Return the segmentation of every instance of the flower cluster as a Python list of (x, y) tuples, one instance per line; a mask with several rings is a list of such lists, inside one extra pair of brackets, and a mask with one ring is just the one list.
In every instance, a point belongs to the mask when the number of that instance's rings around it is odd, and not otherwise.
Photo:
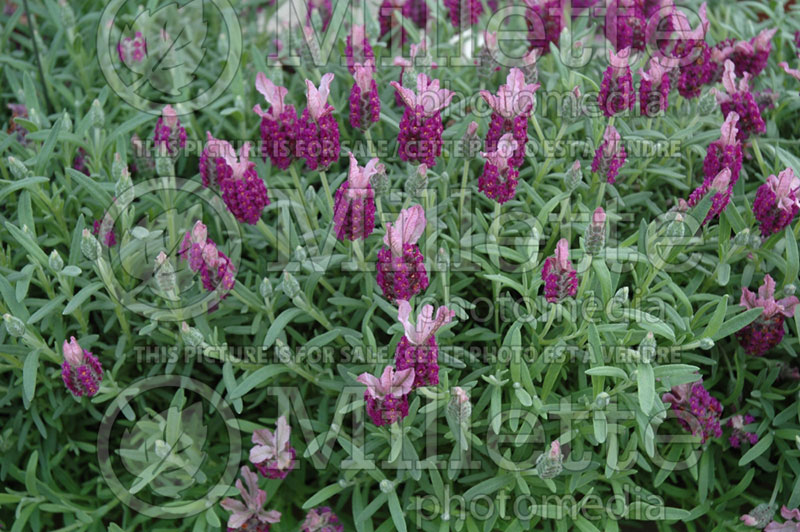
[(402, 323), (405, 333), (403, 337), (397, 346), (395, 354), (395, 365), (398, 370), (413, 369), (414, 375), (412, 390), (424, 386), (430, 386), (439, 384), (438, 346), (434, 334), (443, 326), (451, 321), (455, 313), (444, 306), (438, 308), (434, 317), (433, 305), (425, 305), (417, 317), (416, 324), (410, 322), (411, 307), (407, 300), (399, 300), (398, 320)]
[(621, 141), (621, 137), (614, 126), (608, 125), (603, 136), (603, 141), (598, 148), (595, 153), (591, 168), (593, 172), (605, 177), (607, 182), (611, 184), (615, 183), (621, 167), (625, 164), (627, 157), (627, 153)]
[(748, 82), (750, 75), (746, 71), (737, 86), (734, 71), (734, 65), (732, 61), (726, 60), (724, 66), (724, 72), (722, 78), (723, 85), (727, 93), (714, 90), (723, 114), (726, 118), (732, 113), (736, 113), (739, 117), (738, 126), (738, 140), (743, 143), (752, 133), (762, 133), (766, 131), (766, 126), (754, 97), (750, 91)]
[(167, 105), (162, 110), (161, 116), (157, 119), (153, 138), (155, 146), (161, 155), (176, 155), (178, 149), (186, 146), (187, 135), (184, 126), (183, 128), (175, 110), (171, 105)]
[(530, 84), (526, 82), (525, 75), (520, 69), (511, 68), (506, 80), (506, 84), (500, 86), (496, 95), (484, 90), (480, 91), (481, 96), (493, 111), (485, 142), (485, 148), (487, 153), (497, 152), (499, 142), (504, 135), (511, 133), (516, 144), (513, 154), (508, 160), (508, 164), (516, 169), (520, 168), (523, 162), (528, 139), (527, 128), (528, 121), (536, 103), (535, 94), (540, 85), (536, 83)]
[(301, 532), (343, 532), (344, 528), (339, 519), (330, 507), (324, 506), (325, 507), (312, 508), (307, 514), (301, 526)]
[(531, 48), (539, 49), (543, 53), (550, 53), (549, 43), (558, 44), (560, 34), (564, 26), (562, 0), (525, 0), (527, 10), (525, 16), (528, 32), (528, 38)]
[(120, 40), (117, 45), (117, 50), (120, 61), (124, 64), (129, 65), (142, 62), (145, 58), (147, 54), (147, 43), (141, 32), (137, 31), (133, 37), (128, 36)]
[(264, 510), (267, 496), (266, 492), (258, 487), (258, 476), (244, 465), (241, 469), (241, 476), (245, 479), (245, 484), (241, 479), (237, 479), (236, 486), (240, 493), (242, 501), (229, 498), (223, 499), (220, 504), (225, 510), (231, 512), (227, 524), (227, 531), (269, 532), (270, 525), (280, 521), (281, 513), (273, 510), (269, 511)]
[(762, 356), (779, 344), (784, 335), (784, 321), (786, 317), (792, 317), (796, 307), (800, 301), (796, 296), (789, 296), (779, 300), (775, 300), (775, 281), (768, 273), (764, 278), (762, 286), (758, 290), (758, 295), (743, 286), (739, 305), (747, 309), (762, 308), (763, 312), (757, 319), (736, 333), (736, 337), (747, 353), (756, 356)]
[(766, 182), (758, 188), (753, 205), (753, 212), (760, 225), (760, 232), (764, 238), (781, 231), (790, 224), (800, 209), (800, 179), (794, 175), (793, 169), (788, 167), (777, 176), (771, 175)]
[(376, 426), (390, 425), (399, 421), (408, 415), (408, 395), (411, 391), (415, 380), (414, 368), (396, 371), (392, 366), (387, 365), (381, 376), (377, 377), (365, 372), (358, 376), (357, 381), (366, 385), (365, 398), (368, 414)]
[(181, 244), (179, 255), (182, 259), (187, 260), (191, 270), (200, 273), (204, 289), (210, 292), (216, 291), (222, 300), (227, 297), (228, 293), (234, 286), (236, 269), (230, 260), (207, 235), (207, 227), (198, 220), (191, 231), (187, 232)]
[(333, 115), (334, 108), (327, 102), (330, 90), (330, 85), (334, 78), (332, 72), (323, 75), (318, 89), (311, 81), (306, 80), (307, 92), (307, 107), (303, 112), (298, 124), (298, 132), (297, 136), (298, 152), (306, 161), (307, 167), (311, 170), (325, 170), (339, 158), (340, 145), (339, 140), (340, 136), (338, 124)]
[(605, 71), (598, 95), (598, 104), (605, 116), (610, 117), (633, 108), (635, 100), (631, 70), (628, 62), (631, 52), (630, 47), (621, 49), (617, 54), (609, 50), (609, 65)]
[(544, 291), (546, 299), (549, 303), (555, 303), (560, 302), (569, 297), (573, 297), (577, 294), (578, 284), (577, 273), (569, 259), (569, 244), (567, 240), (562, 238), (557, 244), (554, 256), (546, 258), (542, 270), (542, 279), (544, 282)]
[(360, 167), (354, 155), (350, 152), (350, 165), (348, 177), (336, 191), (333, 217), (334, 229), (339, 240), (350, 240), (365, 239), (374, 231), (375, 219), (375, 210), (374, 193), (370, 183), (370, 177), (384, 172), (384, 168), (377, 158), (371, 159), (365, 167)]
[(429, 283), (423, 257), (417, 242), (424, 232), (426, 223), (425, 212), (421, 206), (416, 205), (406, 209), (402, 210), (394, 224), (387, 224), (383, 241), (384, 245), (377, 255), (378, 263), (377, 283), (381, 288), (385, 297), (391, 302), (399, 300), (408, 300), (416, 294), (427, 288)]
[(711, 437), (718, 438), (722, 436), (722, 430), (720, 424), (720, 417), (723, 409), (719, 401), (710, 395), (700, 380), (696, 382), (683, 384), (673, 387), (670, 392), (665, 393), (662, 398), (663, 403), (669, 403), (679, 422), (685, 430), (689, 431), (694, 436), (701, 436), (701, 443), (705, 443)]
[(207, 141), (199, 161), (199, 168), (204, 188), (214, 184), (219, 187), (224, 202), (229, 210), (240, 223), (256, 224), (260, 218), (264, 209), (270, 202), (264, 181), (258, 176), (254, 162), (249, 160), (250, 143), (246, 142), (241, 146), (238, 160), (233, 148), (228, 142), (216, 139), (207, 131)]
[(372, 62), (363, 64), (359, 63), (355, 63), (354, 68), (354, 83), (351, 90), (349, 102), (350, 104), (350, 125), (355, 129), (365, 130), (372, 124), (378, 122), (380, 118), (381, 104), (378, 91), (377, 83), (373, 78), (374, 68)]
[(429, 168), (435, 166), (437, 157), (441, 154), (443, 142), (442, 135), (444, 129), (441, 116), (441, 111), (448, 106), (454, 95), (452, 91), (440, 88), (438, 79), (431, 81), (425, 73), (419, 73), (417, 80), (417, 88), (416, 92), (393, 81), (391, 83), (401, 98), (405, 106), (402, 118), (399, 127), (398, 141), (399, 145), (399, 157), (403, 160), (418, 164), (425, 164)]
[(296, 451), (290, 445), (289, 440), (291, 433), (291, 428), (284, 416), (279, 416), (274, 433), (267, 429), (259, 429), (254, 431), (252, 437), (253, 446), (250, 451), (249, 460), (264, 477), (272, 479), (284, 479), (295, 466)]
[(273, 165), (285, 171), (295, 158), (298, 129), (298, 115), (293, 105), (284, 102), (288, 90), (284, 87), (277, 86), (260, 71), (256, 77), (255, 87), (270, 105), (269, 110), (263, 111), (258, 103), (252, 110), (261, 117), (260, 131), (262, 142), (262, 156), (265, 161), (268, 156)]
[(753, 445), (758, 442), (758, 436), (756, 433), (745, 430), (744, 426), (753, 423), (756, 419), (751, 415), (747, 414), (743, 416), (738, 414), (731, 417), (727, 422), (727, 426), (732, 429), (729, 439), (730, 445), (735, 448), (740, 448), (743, 441), (746, 441)]
[(93, 396), (98, 392), (103, 376), (102, 366), (98, 359), (90, 352), (81, 347), (73, 335), (69, 342), (65, 340), (62, 347), (64, 359), (62, 366), (62, 378), (66, 388), (76, 397)]

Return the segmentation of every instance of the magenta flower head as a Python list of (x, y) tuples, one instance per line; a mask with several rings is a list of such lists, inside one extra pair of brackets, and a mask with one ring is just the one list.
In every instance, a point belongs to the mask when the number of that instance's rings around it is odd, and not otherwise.
[(437, 157), (441, 155), (443, 126), (440, 112), (449, 105), (454, 95), (452, 91), (440, 87), (439, 80), (431, 81), (425, 73), (419, 73), (417, 79), (417, 90), (407, 89), (393, 80), (391, 84), (397, 92), (405, 105), (404, 113), (400, 122), (398, 138), (399, 146), (399, 155), (402, 160), (418, 164), (426, 164), (428, 168), (435, 166)]
[(112, 247), (116, 245), (117, 241), (114, 226), (114, 221), (108, 212), (103, 216), (102, 220), (95, 220), (93, 224), (92, 234), (100, 237), (103, 244), (107, 247)]
[(743, 143), (751, 133), (762, 133), (766, 131), (766, 126), (762, 117), (757, 103), (753, 95), (750, 91), (748, 81), (751, 75), (746, 72), (737, 86), (734, 70), (734, 63), (726, 59), (722, 79), (726, 94), (712, 88), (725, 118), (732, 112), (739, 114), (738, 129), (738, 140)]
[(381, 104), (378, 91), (377, 82), (373, 79), (374, 65), (370, 62), (365, 64), (357, 63), (354, 66), (354, 78), (355, 82), (351, 90), (349, 104), (350, 102), (350, 124), (352, 128), (364, 130), (368, 129), (370, 125), (379, 121), (380, 117)]
[(234, 286), (236, 268), (227, 256), (222, 252), (218, 250), (216, 244), (207, 235), (207, 227), (198, 220), (192, 230), (186, 233), (179, 251), (179, 257), (188, 261), (191, 270), (200, 273), (204, 289), (208, 291), (218, 291), (222, 300)]
[(630, 0), (611, 0), (607, 6), (604, 28), (606, 39), (618, 50), (629, 48), (636, 50), (645, 50), (645, 32), (647, 25), (643, 2)]
[(631, 52), (631, 48), (625, 48), (616, 53), (609, 51), (609, 66), (605, 71), (598, 96), (598, 104), (605, 116), (610, 117), (634, 108), (635, 98), (631, 70), (628, 62)]
[(101, 364), (97, 358), (87, 350), (81, 348), (74, 336), (68, 341), (64, 340), (63, 349), (64, 360), (62, 364), (62, 379), (68, 390), (76, 397), (86, 396), (90, 397), (96, 395), (103, 377)]
[(326, 507), (313, 508), (308, 512), (301, 526), (301, 532), (343, 532), (344, 528), (337, 516), (330, 507)]
[(563, 238), (557, 242), (555, 253), (553, 257), (549, 257), (545, 260), (542, 271), (542, 279), (544, 282), (544, 289), (546, 300), (550, 303), (555, 303), (560, 302), (569, 297), (573, 297), (577, 294), (578, 284), (577, 274), (569, 258), (569, 244), (567, 240)]
[(427, 288), (429, 283), (423, 257), (418, 247), (417, 242), (424, 232), (426, 222), (424, 210), (421, 206), (416, 205), (406, 209), (402, 210), (394, 224), (387, 224), (384, 239), (384, 247), (378, 252), (377, 281), (382, 290), (385, 297), (391, 302), (398, 300), (408, 300), (416, 294)]
[(444, 306), (438, 308), (434, 318), (434, 310), (432, 305), (424, 305), (418, 316), (415, 325), (410, 321), (411, 307), (407, 300), (399, 300), (398, 320), (402, 323), (405, 333), (397, 346), (395, 356), (395, 365), (398, 370), (413, 369), (414, 377), (412, 389), (432, 385), (437, 385), (439, 381), (438, 372), (438, 345), (435, 338), (435, 333), (443, 326), (451, 321), (455, 313)]
[(426, 0), (383, 0), (379, 8), (378, 14), (380, 29), (380, 39), (396, 30), (399, 30), (400, 47), (404, 45), (407, 39), (407, 32), (402, 26), (402, 19), (409, 20), (415, 24), (419, 29), (426, 29), (429, 12)]
[(267, 429), (255, 430), (252, 436), (252, 442), (254, 446), (250, 449), (249, 459), (264, 477), (274, 479), (283, 479), (295, 466), (296, 453), (289, 443), (291, 428), (287, 422), (285, 416), (280, 416), (277, 421), (276, 428), (274, 433)]
[(207, 143), (201, 156), (199, 165), (204, 187), (214, 183), (219, 186), (224, 203), (239, 222), (252, 224), (256, 224), (260, 218), (263, 210), (270, 202), (264, 181), (258, 176), (254, 163), (249, 160), (250, 143), (246, 142), (241, 146), (238, 160), (233, 147), (227, 142), (216, 139), (207, 131)]
[(688, 99), (699, 97), (703, 85), (708, 84), (713, 78), (717, 68), (711, 59), (712, 51), (705, 41), (705, 36), (708, 30), (709, 22), (706, 15), (707, 7), (704, 1), (699, 10), (700, 24), (697, 28), (692, 29), (686, 15), (677, 10), (672, 18), (672, 25), (680, 37), (671, 51), (672, 57), (679, 59), (679, 68), (678, 91), (681, 96)]
[(563, 18), (563, 9), (562, 0), (524, 0), (527, 9), (525, 15), (528, 33), (528, 38), (531, 47), (541, 50), (542, 54), (550, 53), (549, 43), (558, 44), (561, 31), (564, 27)]
[(483, 172), (479, 179), (479, 190), (485, 194), (489, 199), (493, 199), (501, 204), (513, 198), (518, 182), (519, 171), (511, 163), (518, 145), (512, 133), (506, 133), (498, 142), (494, 151), (480, 153), (486, 160)]
[(381, 376), (377, 377), (367, 373), (362, 373), (356, 380), (366, 386), (365, 397), (368, 414), (376, 426), (390, 425), (401, 420), (408, 415), (408, 395), (412, 389), (415, 377), (413, 368), (397, 371), (387, 365)]
[(340, 144), (339, 140), (340, 136), (338, 124), (332, 115), (334, 108), (327, 102), (330, 91), (330, 85), (334, 78), (334, 73), (328, 73), (322, 76), (319, 88), (315, 87), (311, 80), (306, 80), (307, 92), (307, 107), (304, 111), (300, 120), (298, 136), (298, 151), (306, 161), (307, 167), (311, 170), (325, 170), (339, 158)]
[(356, 63), (365, 64), (369, 62), (374, 62), (374, 53), (365, 32), (365, 26), (354, 24), (351, 29), (351, 33), (346, 37), (345, 55), (349, 72), (355, 74), (355, 67)]
[(795, 175), (792, 168), (788, 167), (777, 176), (771, 175), (764, 184), (758, 188), (753, 206), (754, 217), (760, 222), (760, 231), (764, 238), (781, 231), (790, 224), (800, 209), (800, 180)]
[(745, 430), (744, 426), (753, 423), (756, 419), (751, 415), (742, 415), (738, 414), (731, 417), (727, 422), (727, 426), (732, 429), (729, 441), (732, 447), (736, 448), (740, 448), (742, 442), (746, 441), (753, 445), (758, 442), (758, 436), (756, 433)]
[(463, 27), (471, 26), (477, 23), (483, 11), (483, 5), (481, 0), (444, 0), (444, 6), (449, 10), (449, 14), (452, 25), (459, 31)]
[(732, 174), (729, 168), (723, 168), (711, 181), (708, 185), (704, 184), (699, 187), (692, 192), (687, 203), (689, 207), (693, 207), (698, 203), (709, 193), (713, 194), (711, 207), (704, 220), (703, 224), (707, 223), (722, 212), (727, 206), (731, 198), (733, 185), (731, 179)]
[(759, 287), (757, 295), (744, 286), (739, 305), (747, 309), (762, 308), (763, 312), (756, 320), (737, 332), (736, 336), (746, 353), (756, 356), (762, 356), (779, 344), (784, 335), (784, 321), (786, 317), (792, 317), (800, 300), (794, 296), (786, 297), (780, 300), (775, 300), (775, 282), (768, 273), (764, 278), (763, 285)]
[(185, 148), (187, 137), (186, 130), (182, 127), (175, 110), (171, 105), (167, 105), (162, 109), (162, 113), (156, 124), (154, 134), (154, 143), (161, 156), (172, 155), (176, 155), (178, 148)]
[(700, 381), (682, 384), (674, 387), (662, 396), (662, 402), (671, 404), (672, 411), (676, 416), (680, 425), (694, 436), (701, 436), (701, 443), (705, 443), (709, 438), (714, 437), (718, 438), (722, 436), (722, 430), (720, 426), (720, 418), (723, 408), (718, 400), (710, 395)]
[(308, 0), (307, 9), (306, 25), (310, 26), (312, 19), (312, 15), (315, 10), (319, 12), (320, 18), (322, 22), (322, 32), (326, 31), (331, 20), (333, 12), (332, 0)]
[(800, 70), (790, 68), (787, 62), (781, 62), (777, 65), (779, 66), (789, 75), (800, 81)]
[(781, 506), (781, 517), (786, 520), (784, 523), (778, 523), (773, 520), (764, 528), (764, 532), (800, 532), (800, 509), (795, 508), (790, 510), (787, 506)]
[(145, 58), (147, 54), (147, 48), (146, 41), (141, 32), (136, 32), (133, 37), (128, 36), (122, 39), (118, 42), (117, 49), (119, 58), (122, 63), (130, 67), (137, 63), (141, 63)]
[(772, 40), (777, 31), (777, 27), (763, 30), (749, 41), (740, 41), (733, 45), (732, 52), (729, 57), (735, 65), (735, 71), (737, 76), (743, 76), (746, 72), (751, 78), (756, 76), (762, 72), (766, 66), (772, 46)]
[(738, 180), (742, 164), (742, 149), (739, 139), (738, 129), (739, 115), (735, 112), (730, 112), (721, 127), (721, 135), (719, 139), (709, 144), (704, 162), (704, 173), (705, 177), (703, 187), (707, 187), (723, 168), (728, 168), (731, 172), (731, 188)]
[(528, 84), (525, 79), (525, 75), (520, 69), (512, 68), (507, 77), (505, 85), (501, 85), (496, 96), (484, 90), (480, 91), (480, 95), (492, 109), (492, 116), (486, 139), (485, 150), (490, 153), (497, 151), (499, 141), (506, 133), (512, 133), (513, 137), (517, 144), (513, 156), (509, 159), (509, 164), (518, 170), (523, 163), (528, 138), (527, 133), (527, 126), (530, 115), (536, 105), (535, 92), (541, 86), (537, 83)]
[(651, 58), (649, 71), (645, 72), (642, 68), (639, 72), (641, 79), (640, 83), (639, 94), (640, 111), (643, 116), (653, 117), (665, 111), (668, 107), (668, 98), (671, 87), (671, 71), (677, 66), (678, 60), (673, 58)]
[(606, 178), (607, 182), (613, 184), (616, 180), (620, 169), (626, 162), (627, 154), (621, 140), (621, 136), (613, 126), (609, 125), (606, 129), (603, 136), (603, 141), (596, 151), (592, 164), (592, 171)]
[(374, 175), (384, 172), (384, 168), (377, 158), (371, 159), (365, 167), (360, 167), (354, 155), (350, 152), (350, 167), (348, 177), (336, 191), (334, 205), (334, 226), (338, 240), (348, 240), (366, 239), (373, 232), (375, 221), (375, 212), (374, 193), (370, 183), (370, 178)]
[(263, 111), (258, 103), (252, 110), (261, 117), (260, 131), (262, 140), (261, 155), (265, 161), (268, 156), (273, 165), (283, 170), (287, 169), (296, 156), (296, 145), (298, 133), (298, 115), (293, 105), (284, 102), (288, 90), (284, 87), (277, 86), (260, 71), (256, 77), (256, 88), (271, 106), (267, 111)]
[(220, 504), (223, 508), (231, 513), (227, 523), (227, 531), (231, 532), (240, 530), (250, 532), (268, 532), (271, 524), (279, 522), (282, 514), (277, 511), (267, 511), (263, 509), (267, 495), (265, 491), (258, 488), (258, 476), (245, 465), (241, 469), (241, 474), (244, 479), (244, 484), (241, 479), (237, 479), (236, 486), (240, 493), (242, 501), (226, 498), (222, 500)]

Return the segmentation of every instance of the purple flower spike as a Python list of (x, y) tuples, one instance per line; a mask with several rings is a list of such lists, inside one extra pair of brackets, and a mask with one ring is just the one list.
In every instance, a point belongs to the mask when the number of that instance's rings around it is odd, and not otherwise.
[(236, 482), (236, 486), (240, 493), (242, 501), (226, 498), (222, 500), (220, 504), (223, 508), (231, 513), (227, 523), (227, 531), (268, 532), (271, 524), (279, 522), (281, 517), (281, 513), (273, 510), (267, 511), (263, 509), (267, 496), (265, 491), (258, 488), (258, 476), (244, 465), (241, 469), (241, 475), (245, 480), (246, 486), (240, 478)]
[(662, 396), (662, 401), (670, 404), (682, 427), (696, 436), (701, 436), (701, 443), (705, 443), (709, 438), (714, 437), (718, 438), (722, 436), (722, 430), (720, 426), (720, 417), (723, 409), (719, 401), (710, 395), (703, 385), (702, 380), (698, 382), (682, 384), (674, 387)]
[(569, 255), (569, 245), (567, 239), (560, 239), (556, 247), (555, 255), (546, 259), (542, 271), (542, 279), (544, 282), (544, 289), (546, 300), (550, 303), (556, 303), (562, 301), (568, 297), (573, 297), (577, 294), (578, 284), (577, 273), (568, 257)]
[(284, 87), (277, 86), (260, 71), (256, 77), (256, 88), (264, 97), (270, 105), (269, 111), (263, 111), (260, 105), (255, 105), (253, 109), (261, 118), (260, 130), (262, 142), (262, 157), (265, 161), (268, 156), (273, 165), (283, 170), (287, 169), (297, 155), (296, 145), (298, 133), (298, 117), (294, 106), (285, 103), (284, 100), (288, 90)]
[(753, 206), (753, 211), (756, 218), (760, 223), (760, 231), (764, 238), (781, 231), (791, 223), (800, 209), (800, 180), (794, 174), (793, 170), (789, 166), (777, 176), (771, 175), (764, 184), (758, 188)]
[(391, 366), (386, 366), (381, 376), (377, 377), (367, 373), (363, 373), (355, 380), (366, 385), (365, 398), (368, 414), (376, 426), (390, 425), (401, 420), (408, 415), (408, 395), (412, 389), (415, 377), (413, 368), (397, 371)]
[(616, 53), (609, 51), (609, 66), (605, 71), (598, 96), (598, 104), (605, 116), (610, 117), (633, 108), (635, 101), (631, 70), (628, 62), (631, 52), (631, 48), (625, 48)]
[(79, 397), (85, 396), (90, 397), (97, 393), (102, 379), (102, 367), (98, 359), (87, 350), (82, 349), (75, 338), (71, 337), (69, 342), (65, 340), (63, 346), (64, 361), (62, 365), (62, 378), (65, 385), (74, 396)]
[(384, 240), (384, 247), (378, 252), (377, 281), (382, 290), (385, 297), (391, 302), (398, 300), (408, 300), (416, 294), (427, 288), (429, 283), (423, 257), (418, 247), (417, 242), (424, 232), (426, 222), (424, 210), (421, 206), (416, 205), (402, 211), (394, 224), (387, 224)]
[(800, 302), (797, 297), (793, 296), (786, 297), (780, 300), (775, 300), (775, 282), (768, 273), (764, 278), (763, 285), (759, 287), (757, 295), (744, 286), (739, 305), (748, 309), (763, 308), (763, 312), (756, 320), (737, 332), (736, 336), (746, 353), (756, 356), (762, 356), (780, 343), (784, 335), (784, 321), (786, 317), (792, 317), (796, 307)]
[(455, 313), (444, 306), (438, 308), (434, 317), (433, 307), (429, 305), (424, 306), (418, 316), (415, 325), (410, 322), (411, 306), (406, 300), (399, 300), (398, 319), (403, 325), (405, 333), (396, 349), (395, 358), (395, 364), (398, 370), (413, 368), (414, 378), (412, 389), (424, 386), (435, 385), (439, 383), (438, 346), (434, 334), (443, 326), (451, 321)]
[(603, 136), (603, 141), (596, 151), (592, 164), (592, 171), (606, 178), (607, 182), (612, 184), (615, 183), (620, 169), (626, 163), (627, 153), (621, 141), (621, 137), (618, 132), (613, 126), (609, 125), (606, 129)]
[(334, 205), (334, 225), (338, 240), (346, 240), (366, 239), (373, 232), (375, 221), (375, 210), (374, 193), (370, 183), (370, 178), (375, 175), (384, 172), (384, 168), (377, 158), (371, 159), (365, 167), (360, 167), (354, 155), (350, 153), (350, 167), (348, 178), (336, 191)]
[(264, 477), (274, 479), (284, 479), (295, 466), (296, 453), (289, 443), (291, 429), (284, 415), (280, 416), (277, 421), (276, 428), (274, 433), (267, 429), (255, 430), (252, 436), (252, 442), (254, 446), (250, 449), (249, 459)]
[(333, 512), (331, 508), (327, 507), (312, 508), (307, 514), (304, 521), (301, 526), (301, 532), (343, 532), (344, 528), (337, 515)]
[(431, 81), (425, 73), (419, 73), (417, 80), (417, 88), (416, 92), (393, 81), (391, 83), (406, 106), (399, 127), (398, 141), (399, 145), (399, 157), (403, 160), (418, 164), (424, 164), (431, 169), (436, 163), (436, 159), (441, 153), (443, 144), (442, 139), (443, 127), (441, 115), (441, 111), (448, 106), (454, 95), (452, 91), (440, 87), (438, 79)]

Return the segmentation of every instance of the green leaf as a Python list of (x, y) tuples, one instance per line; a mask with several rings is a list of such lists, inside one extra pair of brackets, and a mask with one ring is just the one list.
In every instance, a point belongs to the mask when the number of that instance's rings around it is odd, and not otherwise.
[(701, 336), (710, 338), (719, 331), (724, 321), (728, 306), (729, 297), (726, 293), (723, 297), (707, 325)]
[(92, 295), (104, 285), (100, 282), (95, 282), (86, 286), (77, 293), (70, 301), (62, 312), (62, 315), (67, 315), (72, 313)]
[(39, 364), (39, 350), (37, 349), (29, 353), (25, 358), (23, 369), (23, 391), (27, 406), (29, 405), (35, 394), (37, 375)]
[(263, 344), (263, 349), (269, 349), (274, 343), (278, 336), (287, 326), (293, 319), (305, 313), (305, 311), (299, 308), (290, 308), (281, 313), (270, 326), (264, 339)]
[(773, 437), (772, 433), (768, 433), (763, 437), (741, 457), (738, 463), (739, 466), (743, 466), (753, 461), (767, 451), (770, 447), (773, 441)]
[(318, 505), (344, 489), (338, 482), (337, 483), (331, 484), (320, 490), (303, 503), (302, 508), (306, 510)]
[(272, 365), (260, 368), (241, 381), (232, 392), (229, 399), (233, 400), (243, 396), (256, 387), (266, 382), (273, 377), (281, 373), (289, 371), (289, 368), (282, 365)]
[(668, 339), (674, 342), (676, 341), (675, 334), (672, 328), (662, 320), (653, 315), (637, 309), (631, 309), (628, 308), (620, 310), (623, 317), (634, 320), (640, 327), (647, 331), (652, 332)]
[(785, 231), (785, 236), (784, 240), (786, 244), (786, 267), (784, 281), (784, 285), (797, 282), (798, 274), (800, 270), (800, 260), (798, 257), (798, 245), (790, 224)]
[(48, 257), (31, 236), (9, 222), (5, 222), (5, 226), (11, 233), (13, 237), (24, 249), (46, 269), (48, 266)]
[(407, 527), (405, 519), (405, 515), (398, 499), (397, 495), (394, 491), (388, 494), (388, 503), (392, 520), (396, 530), (399, 532), (407, 532)]
[(34, 496), (39, 496), (39, 491), (36, 482), (37, 482), (36, 473), (38, 461), (38, 450), (34, 450), (30, 456), (26, 467), (25, 478), (25, 486), (28, 492), (29, 493)]
[(613, 377), (625, 379), (627, 380), (628, 376), (626, 372), (622, 369), (617, 367), (609, 366), (600, 366), (585, 370), (585, 374), (589, 375), (593, 375)]
[(638, 396), (639, 402), (643, 412), (648, 415), (653, 407), (656, 395), (655, 392), (655, 380), (652, 366), (648, 363), (639, 363), (637, 366), (637, 374)]
[(712, 340), (716, 341), (729, 336), (740, 330), (750, 324), (762, 314), (763, 310), (764, 309), (758, 308), (747, 310), (741, 313), (727, 321), (721, 326), (717, 333), (712, 336)]
[(62, 125), (63, 114), (55, 123), (42, 147), (37, 155), (36, 161), (35, 174), (40, 175), (44, 175), (46, 166), (50, 160)]

